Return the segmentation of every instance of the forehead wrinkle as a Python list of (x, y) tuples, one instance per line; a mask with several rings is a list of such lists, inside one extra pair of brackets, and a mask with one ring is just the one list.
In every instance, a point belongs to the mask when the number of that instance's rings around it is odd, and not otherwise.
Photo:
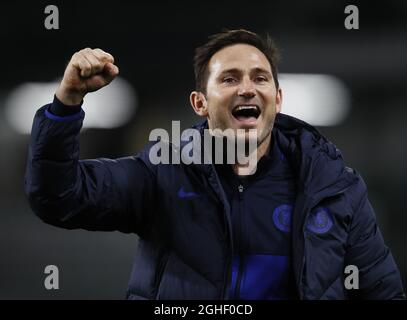
[[(250, 53), (248, 56), (248, 60), (255, 63), (247, 68), (243, 67), (244, 62), (240, 61), (236, 61), (236, 59), (229, 59), (222, 59), (217, 57), (215, 60), (210, 63), (209, 70), (211, 74), (216, 75), (227, 72), (231, 72), (231, 71), (244, 73), (246, 71), (250, 72), (254, 71), (258, 71), (261, 69), (270, 72), (270, 67), (268, 61), (263, 61), (262, 57), (255, 53)], [(222, 60), (227, 60), (223, 61)]]
[[(237, 69), (242, 74), (255, 72), (256, 68), (267, 70), (271, 75), (271, 67), (269, 62), (262, 52), (257, 48), (250, 45), (242, 44), (237, 44), (230, 47), (226, 47), (215, 53), (210, 60), (208, 67), (209, 74), (208, 83), (212, 83), (217, 78), (223, 74), (226, 70)], [(248, 62), (250, 65), (248, 70), (245, 66)]]

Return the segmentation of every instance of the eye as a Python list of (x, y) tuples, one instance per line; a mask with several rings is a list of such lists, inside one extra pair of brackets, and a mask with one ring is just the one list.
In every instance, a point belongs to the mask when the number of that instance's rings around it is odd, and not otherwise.
[(261, 82), (269, 81), (268, 80), (266, 77), (262, 76), (257, 76), (256, 79), (256, 81)]
[(225, 83), (229, 83), (227, 84), (231, 83), (233, 83), (237, 80), (235, 78), (231, 77), (226, 77), (224, 78), (223, 78), (222, 82)]

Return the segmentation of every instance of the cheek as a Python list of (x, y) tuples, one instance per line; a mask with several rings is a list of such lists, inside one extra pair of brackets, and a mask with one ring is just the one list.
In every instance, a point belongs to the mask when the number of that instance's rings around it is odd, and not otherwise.
[(275, 86), (268, 86), (257, 90), (264, 100), (269, 104), (272, 102), (275, 103), (277, 93), (274, 87)]
[(216, 114), (225, 113), (228, 109), (233, 97), (233, 93), (221, 88), (213, 88), (215, 89), (211, 89), (210, 94), (209, 92), (207, 98), (208, 110), (209, 108), (211, 114)]
[(216, 122), (223, 121), (221, 120), (225, 117), (225, 113), (223, 110), (221, 105), (217, 104), (210, 104), (209, 108), (208, 109), (208, 116), (214, 121), (218, 121)]
[(261, 95), (263, 100), (263, 103), (267, 106), (266, 111), (267, 109), (267, 116), (269, 116), (277, 112), (276, 107), (277, 107), (276, 102), (276, 96), (274, 92), (271, 93), (270, 90), (267, 90)]
[(210, 92), (212, 93), (210, 95), (212, 99), (221, 99), (222, 97), (222, 95), (221, 90), (220, 90), (216, 88), (213, 89), (212, 88)]

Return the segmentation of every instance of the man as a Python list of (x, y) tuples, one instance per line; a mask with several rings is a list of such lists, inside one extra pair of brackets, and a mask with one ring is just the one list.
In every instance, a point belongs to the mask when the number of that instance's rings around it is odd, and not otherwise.
[[(206, 129), (257, 129), (257, 170), (251, 175), (239, 176), (240, 164), (152, 164), (149, 158), (150, 143), (139, 155), (117, 159), (78, 160), (79, 150), (78, 138), (84, 115), (81, 105), (86, 94), (109, 84), (119, 72), (111, 55), (99, 49), (84, 49), (73, 55), (52, 103), (39, 109), (34, 120), (26, 177), (26, 189), (32, 209), (46, 223), (69, 229), (80, 228), (91, 230), (116, 230), (140, 235), (139, 246), (127, 295), (129, 299), (403, 299), (404, 295), (399, 273), (389, 249), (385, 246), (368, 199), (365, 184), (356, 171), (345, 166), (340, 152), (313, 127), (295, 118), (281, 114), (282, 90), (278, 83), (276, 49), (272, 42), (246, 30), (231, 30), (212, 36), (208, 42), (196, 50), (194, 63), (197, 89), (189, 95), (194, 111), (207, 120), (195, 127), (202, 132)], [(345, 285), (347, 265), (359, 272), (351, 284)]]

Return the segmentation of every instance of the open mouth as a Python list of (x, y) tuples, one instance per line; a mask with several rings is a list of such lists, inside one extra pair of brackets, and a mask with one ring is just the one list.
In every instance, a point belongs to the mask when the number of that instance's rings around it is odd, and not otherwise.
[(232, 113), (233, 117), (239, 121), (244, 122), (253, 123), (251, 122), (256, 122), (257, 118), (259, 117), (261, 113), (260, 108), (256, 105), (237, 105), (232, 111)]

